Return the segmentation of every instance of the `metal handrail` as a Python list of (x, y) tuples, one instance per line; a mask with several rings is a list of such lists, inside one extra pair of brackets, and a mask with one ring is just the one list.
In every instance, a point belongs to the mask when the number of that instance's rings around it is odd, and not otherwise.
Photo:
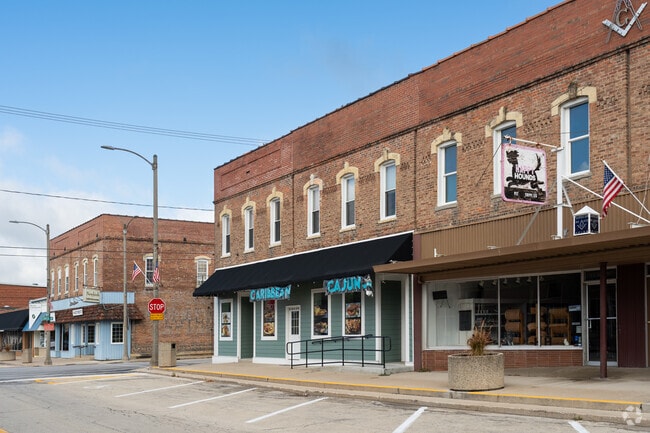
[[(340, 364), (344, 366), (346, 364), (359, 364), (363, 367), (367, 365), (380, 365), (385, 368), (386, 353), (392, 349), (392, 345), (390, 337), (386, 336), (375, 336), (371, 334), (360, 336), (343, 336), (324, 338), (317, 338), (295, 341), (286, 343), (286, 353), (290, 360), (291, 368), (295, 365), (303, 365), (307, 367), (311, 365)], [(346, 359), (346, 353), (361, 353), (361, 360)], [(361, 347), (346, 347), (346, 342), (361, 341)], [(374, 355), (380, 353), (380, 361), (374, 361), (377, 356), (372, 356), (370, 361), (366, 359), (367, 352)], [(365, 344), (366, 340), (373, 340), (376, 344), (372, 344), (370, 348)], [(381, 340), (381, 348), (377, 349), (376, 340)], [(310, 361), (310, 356), (316, 354), (317, 360)], [(337, 352), (340, 356), (340, 359), (336, 359)], [(295, 345), (298, 345), (298, 351), (295, 351)], [(329, 354), (327, 360), (325, 354)], [(331, 359), (330, 355), (335, 355)], [(296, 360), (296, 356), (301, 357)]]

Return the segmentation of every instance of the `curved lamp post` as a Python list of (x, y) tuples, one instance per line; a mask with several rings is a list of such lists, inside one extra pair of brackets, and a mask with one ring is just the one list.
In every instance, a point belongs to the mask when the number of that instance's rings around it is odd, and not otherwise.
[[(50, 250), (50, 228), (48, 223), (45, 228), (31, 222), (11, 220), (10, 223), (31, 225), (43, 231), (46, 235), (46, 270), (47, 274), (46, 283), (46, 314), (49, 322), (50, 314)], [(50, 349), (50, 331), (45, 331), (45, 356), (44, 365), (52, 365)]]
[[(158, 263), (158, 201), (157, 170), (158, 166), (156, 153), (153, 156), (153, 161), (150, 161), (138, 153), (128, 149), (109, 146), (101, 146), (101, 148), (108, 150), (115, 150), (127, 152), (137, 156), (151, 166), (153, 173), (153, 261), (155, 267)], [(153, 322), (152, 335), (153, 343), (150, 366), (158, 366), (158, 321), (154, 320)], [(153, 281), (153, 297), (158, 298), (159, 281)], [(124, 337), (125, 343), (126, 345), (126, 335)], [(122, 330), (126, 334), (126, 329)]]

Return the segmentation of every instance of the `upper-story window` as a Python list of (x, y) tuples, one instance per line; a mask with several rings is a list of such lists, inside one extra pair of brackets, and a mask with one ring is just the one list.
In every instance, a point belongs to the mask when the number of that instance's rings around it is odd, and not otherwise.
[(311, 236), (320, 235), (320, 189), (319, 185), (313, 185), (308, 188), (307, 194), (308, 200), (308, 235)]
[(381, 165), (380, 171), (381, 185), (381, 194), (380, 201), (381, 211), (380, 218), (384, 219), (396, 216), (396, 166), (395, 161), (391, 160)]
[(98, 261), (98, 257), (96, 256), (94, 257), (93, 258), (93, 287), (98, 287), (99, 281), (99, 274)]
[(69, 265), (66, 265), (64, 271), (64, 291), (67, 295), (69, 293), (70, 285)]
[(455, 203), (457, 199), (457, 143), (454, 141), (450, 141), (439, 146), (438, 151), (438, 206)]
[(79, 288), (79, 264), (80, 263), (76, 262), (74, 264), (74, 291), (77, 292), (78, 292)]
[(254, 208), (251, 206), (249, 206), (244, 209), (245, 243), (245, 251), (250, 251), (254, 249)]
[(209, 260), (205, 258), (197, 258), (196, 261), (196, 271), (197, 269), (196, 275), (197, 281), (196, 286), (198, 287), (205, 282), (208, 278), (208, 274), (209, 270), (208, 271)]
[(276, 197), (271, 199), (269, 203), (269, 207), (270, 213), (269, 212), (270, 224), (270, 244), (275, 245), (280, 244), (281, 240), (281, 203), (280, 198)]
[(494, 187), (493, 193), (496, 195), (500, 195), (503, 187), (502, 176), (502, 150), (501, 145), (508, 142), (507, 136), (512, 138), (511, 143), (516, 144), (516, 136), (517, 128), (514, 121), (510, 121), (503, 123), (493, 130), (493, 161), (494, 173), (493, 177), (494, 181), (493, 183)]
[(85, 288), (89, 285), (87, 284), (88, 280), (88, 261), (89, 260), (85, 259), (83, 261), (83, 281), (82, 279), (83, 287)]
[(221, 247), (222, 252), (222, 256), (229, 256), (231, 252), (231, 221), (230, 214), (223, 214), (221, 217), (221, 227), (222, 249)]
[(353, 174), (347, 174), (341, 180), (341, 222), (342, 228), (350, 227), (355, 225), (355, 178)]
[(57, 294), (61, 295), (62, 277), (62, 273), (61, 268), (58, 268), (57, 273)]
[(146, 257), (145, 258), (145, 285), (149, 286), (153, 285), (153, 279), (155, 268), (154, 263), (153, 256), (148, 256)]
[(574, 175), (590, 171), (590, 149), (589, 126), (589, 106), (587, 97), (582, 97), (569, 102), (562, 106), (561, 111), (561, 129), (562, 145), (565, 150), (565, 172), (569, 175)]

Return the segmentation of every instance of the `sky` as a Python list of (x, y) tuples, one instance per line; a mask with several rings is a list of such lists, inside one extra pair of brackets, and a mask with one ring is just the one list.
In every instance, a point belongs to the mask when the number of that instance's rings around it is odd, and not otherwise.
[[(0, 284), (46, 285), (46, 227), (49, 223), (52, 239), (103, 213), (152, 217), (153, 173), (150, 163), (157, 154), (159, 218), (213, 222), (213, 169), (318, 118), (503, 31), (562, 2), (558, 0), (469, 0), (456, 2), (402, 0), (252, 1), (188, 0), (90, 1), (3, 0), (0, 4), (0, 280)], [(140, 154), (146, 161), (128, 152), (103, 150), (101, 146), (124, 148)], [(10, 224), (10, 219), (36, 224)]]

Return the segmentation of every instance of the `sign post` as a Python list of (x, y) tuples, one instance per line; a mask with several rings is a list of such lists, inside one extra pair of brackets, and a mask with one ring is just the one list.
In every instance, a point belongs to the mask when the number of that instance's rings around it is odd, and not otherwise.
[(150, 314), (150, 320), (154, 321), (157, 320), (164, 320), (164, 313), (166, 309), (166, 304), (162, 299), (158, 298), (154, 298), (149, 301), (148, 305), (148, 309)]

